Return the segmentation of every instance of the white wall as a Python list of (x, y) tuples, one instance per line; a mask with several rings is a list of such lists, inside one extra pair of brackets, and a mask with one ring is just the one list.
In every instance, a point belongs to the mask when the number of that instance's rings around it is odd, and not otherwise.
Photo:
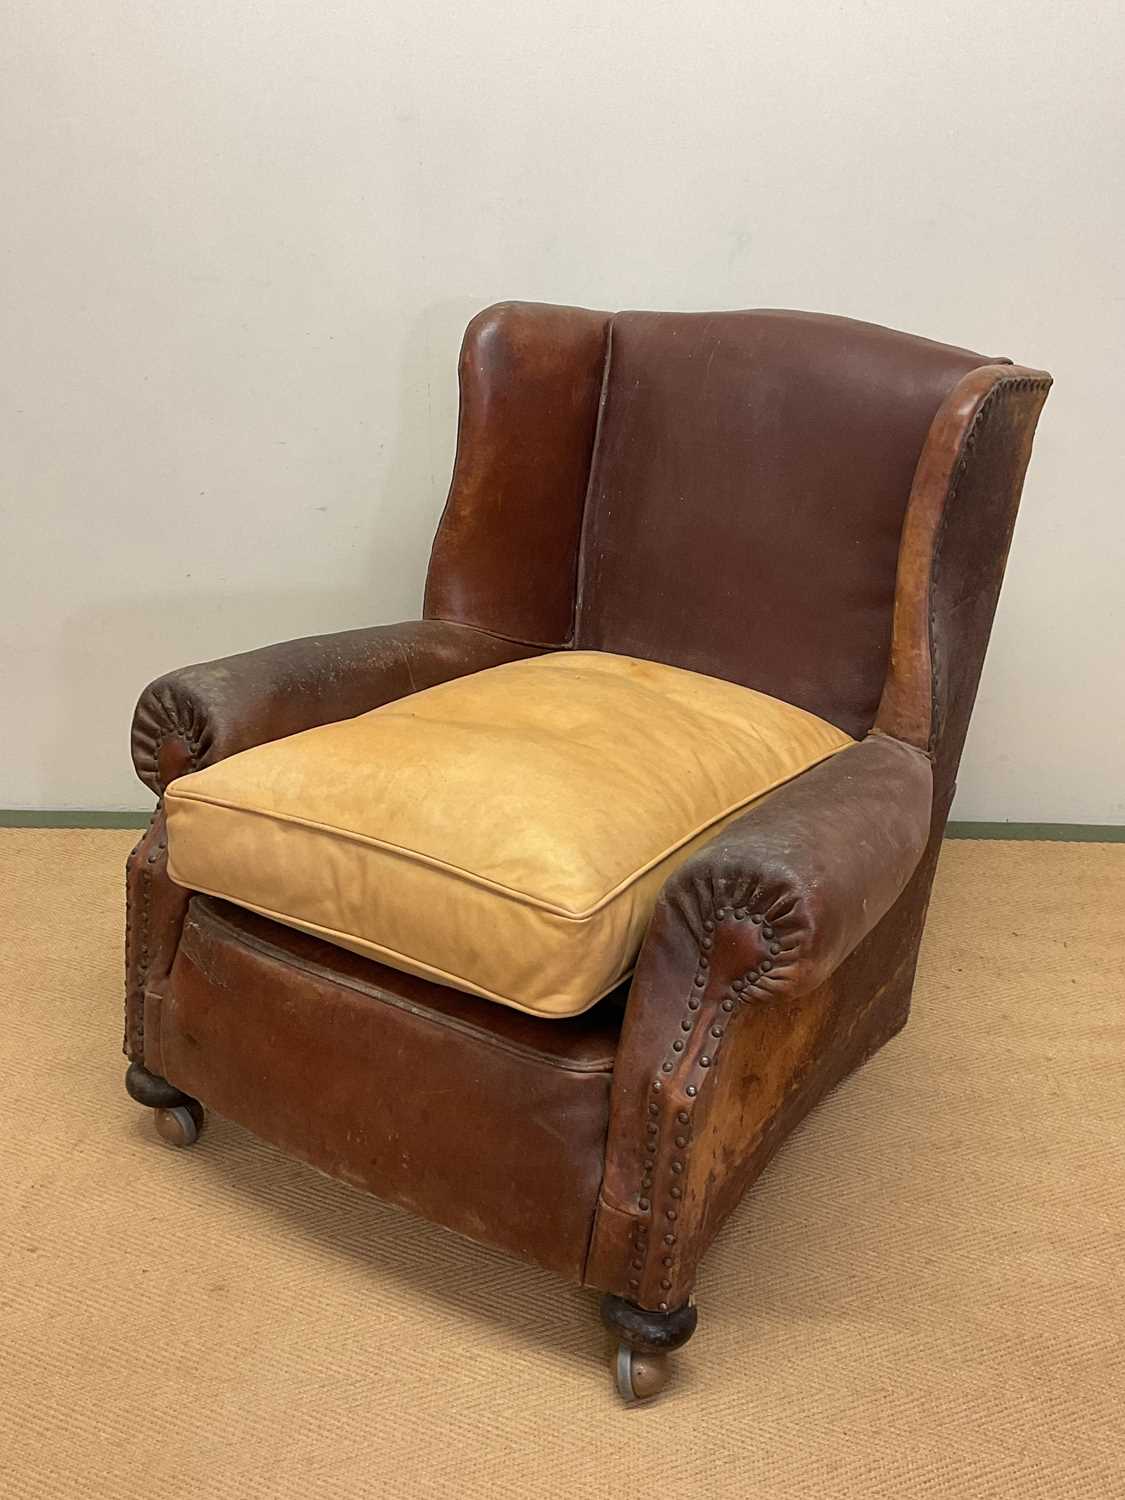
[(692, 0), (549, 0), (238, 0), (9, 0), (0, 15), (4, 317), (0, 353), (4, 746), (0, 806), (104, 808), (146, 805), (129, 765), (126, 734), (136, 691), (161, 670), (271, 640), (416, 615), (431, 532), (445, 494), (455, 432), (455, 357), (463, 324), (476, 308), (505, 297), (668, 309), (784, 305), (863, 317), (1051, 368), (1058, 381), (1044, 418), (956, 806), (960, 818), (1123, 822), (1121, 393), (1125, 322), (1122, 59), (1125, 9), (1034, 0), (903, 4), (901, 0)]

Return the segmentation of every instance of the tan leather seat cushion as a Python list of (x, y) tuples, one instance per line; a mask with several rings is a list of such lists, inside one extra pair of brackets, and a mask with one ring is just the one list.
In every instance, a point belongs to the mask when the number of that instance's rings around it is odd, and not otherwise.
[(559, 1017), (582, 1012), (618, 983), (632, 966), (660, 887), (674, 867), (752, 801), (852, 742), (841, 730), (799, 709), (743, 687), (666, 665), (598, 652), (564, 652), (511, 663), (448, 682), (357, 717), (260, 746), (175, 781), (166, 793), (170, 871), (176, 882), (226, 899), (389, 964), (533, 1013)]

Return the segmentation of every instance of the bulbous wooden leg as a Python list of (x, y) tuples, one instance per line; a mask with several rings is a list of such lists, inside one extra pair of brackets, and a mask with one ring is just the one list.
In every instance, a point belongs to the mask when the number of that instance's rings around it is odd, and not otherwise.
[(125, 1081), (127, 1091), (134, 1100), (152, 1109), (157, 1132), (167, 1143), (177, 1147), (185, 1147), (194, 1143), (203, 1125), (204, 1112), (200, 1103), (172, 1085), (164, 1078), (151, 1072), (137, 1062), (132, 1062), (127, 1070)]
[(688, 1341), (696, 1329), (698, 1315), (694, 1304), (689, 1302), (666, 1313), (650, 1311), (611, 1294), (602, 1298), (601, 1315), (606, 1325), (619, 1339), (614, 1362), (615, 1379), (618, 1391), (628, 1401), (648, 1400), (664, 1389), (670, 1375), (669, 1355)]

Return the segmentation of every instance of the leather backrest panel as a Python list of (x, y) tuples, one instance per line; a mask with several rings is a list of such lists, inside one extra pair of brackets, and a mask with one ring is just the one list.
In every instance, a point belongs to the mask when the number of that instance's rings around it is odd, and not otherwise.
[(986, 357), (853, 320), (796, 312), (754, 311), (711, 314), (621, 313), (613, 321), (579, 566), (576, 645), (653, 659), (729, 679), (801, 706), (860, 737), (874, 722), (887, 667), (899, 541), (914, 470), (931, 422), (948, 391)]

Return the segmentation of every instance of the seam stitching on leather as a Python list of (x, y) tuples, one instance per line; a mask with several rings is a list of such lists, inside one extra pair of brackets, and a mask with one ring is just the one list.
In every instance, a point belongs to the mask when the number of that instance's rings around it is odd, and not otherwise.
[(607, 321), (606, 344), (597, 414), (591, 446), (586, 488), (583, 500), (582, 519), (575, 561), (575, 601), (570, 640), (571, 644), (577, 643), (585, 596), (586, 556), (592, 517), (591, 504), (595, 473), (601, 443), (604, 417), (608, 402), (608, 395), (613, 349), (613, 341), (617, 314), (615, 311)]
[(939, 650), (937, 627), (937, 590), (949, 520), (959, 495), (960, 487), (979, 437), (996, 403), (1002, 395), (1033, 390), (1049, 390), (1052, 382), (1049, 377), (1020, 376), (999, 379), (989, 390), (975, 413), (964, 438), (953, 481), (943, 508), (935, 542), (930, 576), (928, 620), (930, 640), (931, 674), (931, 722), (927, 749), (932, 759), (935, 754), (940, 733), (939, 714), (942, 698), (940, 689), (944, 668), (943, 653)]

